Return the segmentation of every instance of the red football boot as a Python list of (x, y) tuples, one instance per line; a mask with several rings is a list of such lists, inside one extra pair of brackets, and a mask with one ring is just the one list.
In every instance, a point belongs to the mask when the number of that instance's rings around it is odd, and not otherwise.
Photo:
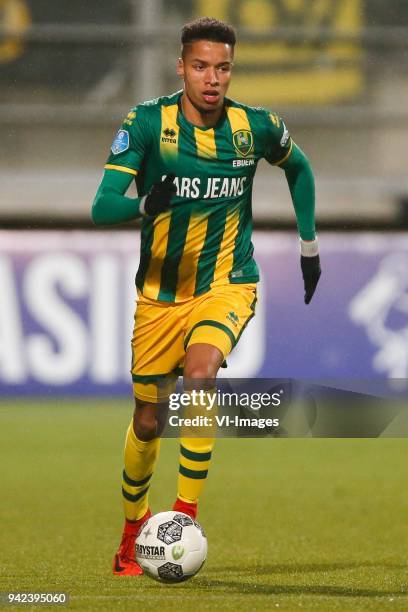
[(137, 521), (133, 522), (125, 520), (125, 525), (120, 545), (118, 551), (115, 555), (113, 562), (113, 572), (115, 575), (136, 576), (143, 574), (143, 570), (136, 561), (135, 556), (135, 540), (142, 526), (151, 516), (151, 512), (149, 508), (145, 515)]
[(173, 510), (175, 511), (184, 513), (191, 517), (194, 521), (196, 519), (198, 511), (198, 507), (197, 502), (193, 503), (186, 502), (177, 497), (177, 499), (173, 506)]

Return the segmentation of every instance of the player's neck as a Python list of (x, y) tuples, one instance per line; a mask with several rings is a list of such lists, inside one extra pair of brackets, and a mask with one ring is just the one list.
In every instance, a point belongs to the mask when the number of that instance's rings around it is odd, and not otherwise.
[(198, 127), (211, 127), (215, 126), (218, 122), (223, 112), (223, 107), (214, 111), (210, 113), (202, 113), (199, 109), (195, 107), (191, 101), (185, 93), (183, 93), (180, 99), (181, 109), (184, 116), (187, 121), (194, 125)]

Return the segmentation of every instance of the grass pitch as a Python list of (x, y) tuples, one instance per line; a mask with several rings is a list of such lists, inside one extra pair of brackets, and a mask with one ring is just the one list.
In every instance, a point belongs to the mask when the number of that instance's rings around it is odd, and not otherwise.
[[(0, 524), (1, 538), (0, 591), (68, 592), (70, 598), (69, 609), (76, 610), (298, 610), (408, 610), (408, 562), (407, 535), (408, 497), (407, 458), (408, 439), (345, 440), (309, 439), (218, 440), (198, 518), (208, 534), (209, 552), (207, 563), (199, 574), (190, 581), (169, 587), (144, 578), (122, 578), (111, 575), (111, 561), (120, 537), (122, 522), (120, 486), (124, 434), (131, 414), (131, 402), (83, 401), (3, 402), (0, 409), (1, 485)], [(177, 441), (165, 440), (162, 445), (161, 460), (151, 488), (151, 504), (154, 512), (170, 509), (175, 496), (178, 462)]]

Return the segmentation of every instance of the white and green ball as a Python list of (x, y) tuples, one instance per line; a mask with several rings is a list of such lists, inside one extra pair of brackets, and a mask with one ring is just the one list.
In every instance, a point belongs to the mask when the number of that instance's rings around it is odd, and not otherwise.
[(204, 564), (207, 554), (207, 539), (201, 526), (186, 514), (174, 511), (168, 511), (154, 515), (144, 523), (136, 540), (136, 558), (146, 575), (165, 582), (179, 582), (187, 580), (196, 574)]

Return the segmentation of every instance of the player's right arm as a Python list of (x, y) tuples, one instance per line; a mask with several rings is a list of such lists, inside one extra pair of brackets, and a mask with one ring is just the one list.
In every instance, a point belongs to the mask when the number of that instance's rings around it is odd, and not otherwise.
[(131, 198), (124, 196), (134, 178), (129, 174), (122, 173), (121, 171), (106, 170), (100, 184), (93, 203), (91, 215), (93, 222), (97, 225), (112, 225), (132, 220), (141, 217), (140, 208), (141, 198)]
[(176, 187), (173, 183), (174, 175), (170, 174), (161, 182), (154, 183), (149, 192), (141, 197), (131, 198), (125, 195), (131, 183), (137, 175), (150, 146), (151, 134), (148, 122), (145, 118), (143, 108), (139, 107), (130, 112), (116, 135), (111, 148), (111, 153), (105, 166), (105, 172), (94, 200), (91, 213), (93, 222), (97, 225), (113, 225), (132, 220), (144, 216), (155, 216), (168, 209), (172, 198), (176, 191)]
[(127, 197), (126, 193), (131, 183), (137, 175), (150, 146), (150, 131), (148, 122), (143, 116), (143, 111), (140, 107), (129, 113), (113, 142), (110, 155), (105, 166), (105, 172), (94, 200), (92, 208), (92, 219), (96, 225), (113, 225), (129, 221), (144, 216), (155, 216), (167, 210), (176, 191), (173, 181), (175, 177), (174, 174), (169, 174), (163, 181), (154, 183), (148, 193), (136, 198)]
[(148, 194), (140, 198), (129, 198), (124, 195), (128, 188), (132, 179), (127, 177), (105, 171), (105, 173), (95, 198), (92, 208), (92, 219), (96, 225), (111, 225), (128, 221), (144, 216), (155, 216), (166, 211), (169, 207), (171, 202), (172, 196), (176, 194), (177, 189), (173, 182), (175, 177), (175, 174), (170, 174), (162, 181), (153, 184)]
[(149, 148), (151, 139), (149, 125), (144, 115), (144, 109), (138, 107), (130, 111), (116, 135), (111, 147), (111, 152), (107, 160), (103, 177), (96, 194), (92, 208), (92, 219), (96, 225), (113, 225), (135, 219), (141, 216), (140, 206), (142, 197), (130, 198), (125, 195), (131, 183), (137, 175)]

